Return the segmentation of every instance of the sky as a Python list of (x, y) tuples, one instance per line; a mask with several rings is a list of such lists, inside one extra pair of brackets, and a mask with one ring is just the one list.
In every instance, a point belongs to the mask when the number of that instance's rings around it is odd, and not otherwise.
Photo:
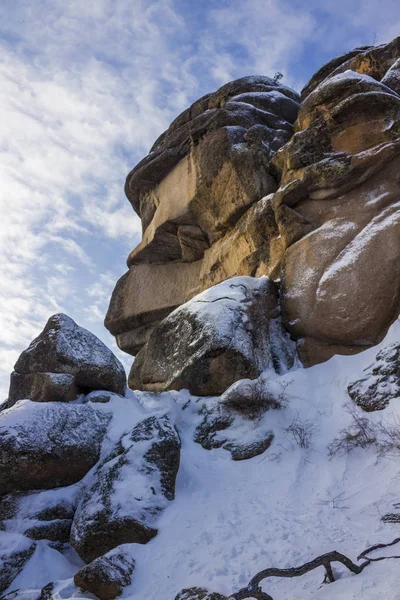
[(126, 256), (140, 242), (141, 224), (122, 191), (127, 173), (148, 151), (155, 139), (183, 109), (201, 96), (238, 77), (257, 74), (273, 76), (278, 71), (284, 74), (282, 82), (300, 91), (312, 74), (331, 58), (356, 46), (384, 43), (400, 34), (400, 13), (397, 0), (220, 0), (216, 3), (208, 0), (0, 0), (0, 400), (7, 396), (9, 375), (19, 354), (42, 329), (50, 315), (63, 311), (110, 345), (128, 369), (132, 358), (120, 352), (102, 324), (115, 282), (126, 270)]

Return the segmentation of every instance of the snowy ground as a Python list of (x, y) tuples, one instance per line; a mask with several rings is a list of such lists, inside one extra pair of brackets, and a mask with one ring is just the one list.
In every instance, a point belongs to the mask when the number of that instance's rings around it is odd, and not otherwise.
[[(346, 391), (348, 384), (361, 377), (363, 369), (371, 364), (380, 348), (400, 338), (400, 321), (396, 321), (382, 345), (353, 357), (335, 357), (322, 365), (290, 372), (280, 379), (291, 382), (287, 389), (291, 401), (286, 409), (267, 412), (261, 425), (275, 433), (273, 444), (263, 455), (241, 462), (231, 461), (230, 453), (222, 449), (208, 451), (192, 441), (194, 428), (199, 422), (196, 397), (182, 410), (189, 398), (188, 393), (173, 393), (156, 396), (142, 393), (137, 395), (144, 407), (132, 397), (103, 405), (103, 410), (113, 410), (114, 418), (111, 438), (116, 437), (152, 412), (173, 414), (182, 438), (182, 455), (176, 490), (176, 497), (160, 518), (158, 535), (146, 545), (130, 545), (136, 564), (132, 585), (124, 593), (123, 597), (139, 600), (173, 600), (178, 591), (185, 587), (200, 586), (228, 595), (247, 584), (252, 575), (266, 567), (290, 567), (297, 566), (325, 552), (337, 549), (355, 561), (358, 554), (372, 544), (390, 541), (400, 535), (400, 524), (382, 524), (379, 516), (394, 511), (393, 505), (400, 501), (400, 455), (378, 457), (375, 448), (358, 449), (346, 456), (328, 458), (327, 446), (351, 420), (343, 404), (349, 400)], [(262, 586), (276, 600), (342, 599), (373, 600), (383, 595), (386, 600), (400, 600), (400, 561), (388, 560), (369, 565), (362, 574), (354, 576), (338, 565), (335, 570), (338, 581), (329, 585), (321, 585), (324, 574), (322, 568), (296, 579), (269, 579)], [(58, 585), (60, 598), (91, 596), (78, 593), (69, 579), (82, 563), (76, 557), (72, 560), (50, 549), (42, 541), (27, 566), (10, 587), (38, 588), (55, 579), (65, 580)], [(311, 448), (299, 449), (285, 430), (298, 415), (301, 420), (312, 420), (314, 431)], [(367, 415), (372, 422), (389, 421), (400, 412), (400, 402), (393, 401), (387, 409)], [(390, 554), (400, 554), (400, 545), (390, 548)]]

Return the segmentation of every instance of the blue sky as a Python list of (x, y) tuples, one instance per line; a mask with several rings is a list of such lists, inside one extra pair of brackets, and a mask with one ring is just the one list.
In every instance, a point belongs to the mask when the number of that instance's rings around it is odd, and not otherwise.
[(126, 174), (147, 152), (153, 142), (175, 116), (197, 98), (228, 81), (246, 75), (284, 73), (283, 83), (300, 90), (315, 70), (332, 57), (359, 45), (382, 43), (400, 35), (400, 13), (397, 0), (307, 0), (222, 0), (218, 2), (181, 0), (0, 0), (0, 212), (0, 398), (6, 396), (10, 371), (18, 355), (41, 330), (50, 314), (65, 312), (116, 349), (102, 323), (115, 281), (125, 270), (125, 258), (140, 239), (140, 223), (122, 192)]

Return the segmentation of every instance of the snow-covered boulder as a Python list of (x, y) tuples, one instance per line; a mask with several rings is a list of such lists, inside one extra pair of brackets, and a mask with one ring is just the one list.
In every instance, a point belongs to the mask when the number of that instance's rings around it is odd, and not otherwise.
[(20, 534), (12, 534), (0, 532), (0, 594), (4, 592), (23, 568), (35, 550), (36, 544), (26, 537)]
[(281, 324), (279, 312), (277, 286), (267, 277), (256, 278), (244, 276), (232, 278), (205, 291), (174, 311), (155, 328), (148, 342), (136, 357), (129, 379), (129, 387), (153, 391), (187, 388), (194, 395), (216, 395), (222, 393), (235, 381), (245, 378), (254, 378), (268, 368), (282, 373), (293, 365), (294, 357), (293, 345)]
[(88, 405), (74, 405), (62, 403), (38, 403), (27, 401), (22, 401), (0, 413), (0, 496), (10, 492), (52, 488), (68, 485), (80, 480), (98, 461), (101, 445), (110, 417)]
[(84, 399), (83, 398), (83, 403), (91, 402), (94, 403), (108, 403), (112, 399), (115, 394), (105, 391), (101, 390), (95, 390), (86, 395)]
[(256, 418), (252, 408), (238, 411), (221, 403), (218, 399), (208, 398), (197, 413), (202, 416), (202, 420), (195, 430), (193, 440), (207, 450), (222, 448), (230, 452), (232, 459), (236, 461), (249, 459), (259, 455), (269, 448), (274, 438), (274, 434), (261, 418), (262, 412), (258, 413)]
[(111, 453), (101, 462), (94, 474), (93, 480), (79, 504), (75, 515), (71, 532), (71, 543), (86, 562), (91, 561), (123, 543), (146, 543), (157, 533), (156, 524), (157, 517), (174, 497), (175, 491), (175, 482), (180, 460), (180, 440), (177, 431), (167, 416), (157, 417), (153, 416), (142, 421), (129, 433), (123, 436)]
[(102, 600), (112, 600), (121, 594), (125, 588), (131, 584), (131, 577), (135, 567), (135, 562), (128, 552), (125, 552), (123, 545), (96, 559), (78, 571), (74, 577), (74, 581), (77, 586), (84, 591), (89, 591)]
[(384, 409), (389, 403), (393, 399), (400, 397), (400, 343), (394, 343), (382, 349), (377, 355), (374, 363), (364, 370), (364, 376), (359, 380), (351, 384), (348, 388), (348, 393), (355, 403), (367, 412)]
[(228, 600), (227, 597), (215, 592), (211, 592), (204, 588), (194, 587), (193, 588), (183, 589), (175, 598), (175, 600)]
[(64, 314), (56, 314), (49, 319), (43, 331), (20, 356), (15, 365), (15, 370), (11, 378), (8, 407), (21, 399), (29, 398), (35, 401), (69, 401), (75, 399), (79, 393), (94, 390), (105, 390), (121, 394), (125, 393), (126, 378), (123, 366), (109, 349), (92, 333), (78, 326), (71, 318)]
[(8, 494), (0, 499), (0, 530), (15, 533), (20, 533), (34, 540), (44, 539), (54, 542), (65, 543), (69, 541), (71, 525), (77, 502), (78, 486), (73, 486), (35, 492)]

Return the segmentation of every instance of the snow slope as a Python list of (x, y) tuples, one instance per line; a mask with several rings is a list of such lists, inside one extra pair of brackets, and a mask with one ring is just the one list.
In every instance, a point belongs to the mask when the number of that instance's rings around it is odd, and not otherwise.
[[(252, 427), (264, 427), (276, 434), (272, 445), (264, 454), (246, 461), (234, 462), (225, 449), (205, 450), (193, 441), (193, 431), (202, 418), (196, 414), (204, 400), (191, 397), (185, 392), (173, 392), (156, 395), (140, 393), (102, 405), (102, 410), (114, 412), (111, 431), (103, 449), (103, 455), (123, 431), (128, 431), (138, 422), (151, 414), (169, 414), (175, 421), (182, 439), (181, 467), (178, 474), (175, 500), (169, 504), (158, 522), (159, 534), (146, 545), (129, 545), (136, 564), (132, 585), (124, 592), (123, 597), (135, 600), (174, 600), (176, 594), (184, 587), (202, 586), (227, 595), (243, 587), (256, 572), (267, 567), (291, 567), (300, 565), (325, 552), (336, 550), (345, 554), (355, 561), (360, 552), (374, 543), (389, 542), (400, 535), (400, 524), (385, 524), (380, 521), (381, 515), (395, 510), (393, 505), (400, 501), (400, 455), (378, 457), (375, 447), (357, 449), (347, 455), (328, 459), (327, 446), (350, 421), (351, 417), (343, 405), (348, 401), (347, 386), (362, 376), (362, 371), (371, 364), (380, 348), (400, 339), (400, 323), (398, 319), (381, 345), (352, 357), (336, 356), (326, 363), (307, 369), (294, 370), (281, 377), (275, 374), (270, 376), (288, 383), (289, 405), (284, 410), (269, 410), (259, 424), (244, 423), (243, 435), (250, 436)], [(269, 579), (262, 586), (276, 600), (352, 600), (400, 599), (400, 562), (394, 559), (370, 564), (359, 576), (352, 575), (339, 565), (334, 570), (338, 581), (329, 585), (321, 585), (324, 575), (322, 568), (296, 579)], [(92, 596), (77, 591), (68, 577), (79, 568), (79, 559), (61, 555), (40, 542), (35, 553), (10, 588), (26, 587), (37, 588), (57, 578), (61, 580), (57, 586), (60, 598)], [(306, 450), (297, 447), (286, 428), (296, 419), (312, 422), (312, 446)], [(400, 416), (400, 404), (394, 400), (386, 410), (367, 414), (357, 410), (373, 422), (390, 421)], [(400, 544), (390, 549), (390, 554), (400, 554)]]

